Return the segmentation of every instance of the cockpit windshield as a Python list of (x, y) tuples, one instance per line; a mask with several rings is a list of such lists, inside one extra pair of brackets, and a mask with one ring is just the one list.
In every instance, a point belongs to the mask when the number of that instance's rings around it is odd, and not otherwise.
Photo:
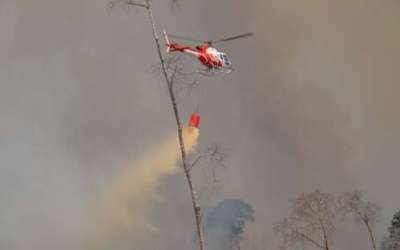
[(231, 64), (231, 62), (230, 61), (226, 55), (227, 54), (221, 54), (221, 56), (225, 64), (225, 65), (230, 66)]

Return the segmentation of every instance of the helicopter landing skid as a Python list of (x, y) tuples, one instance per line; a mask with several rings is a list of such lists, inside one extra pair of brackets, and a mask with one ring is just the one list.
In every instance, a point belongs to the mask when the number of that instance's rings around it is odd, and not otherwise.
[(230, 74), (235, 69), (223, 69), (211, 68), (207, 68), (203, 70), (198, 70), (194, 72), (205, 76), (213, 76), (217, 73), (221, 73)]

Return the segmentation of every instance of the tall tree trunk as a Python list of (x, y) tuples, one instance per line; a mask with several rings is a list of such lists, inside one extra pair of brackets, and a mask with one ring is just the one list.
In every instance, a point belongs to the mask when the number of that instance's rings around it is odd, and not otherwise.
[(321, 218), (319, 221), (321, 226), (324, 240), (324, 244), (325, 250), (329, 250), (330, 249), (329, 247), (329, 243), (328, 236), (326, 231), (325, 226)]
[(365, 221), (364, 222), (366, 226), (367, 227), (371, 242), (373, 249), (373, 250), (377, 250), (376, 245), (375, 237), (374, 236), (372, 229), (369, 223)]
[(195, 218), (196, 225), (199, 242), (199, 250), (205, 250), (204, 241), (204, 237), (201, 222), (201, 211), (199, 203), (192, 180), (189, 167), (187, 163), (185, 147), (183, 139), (182, 131), (182, 127), (179, 114), (178, 107), (175, 96), (173, 88), (173, 83), (169, 78), (165, 64), (165, 61), (162, 55), (160, 42), (159, 40), (150, 2), (149, 0), (146, 1), (147, 5), (145, 7), (147, 10), (150, 22), (152, 27), (153, 35), (161, 65), (162, 72), (164, 76), (167, 85), (168, 91), (172, 106), (176, 122), (180, 147), (183, 168), (188, 185), (190, 191)]

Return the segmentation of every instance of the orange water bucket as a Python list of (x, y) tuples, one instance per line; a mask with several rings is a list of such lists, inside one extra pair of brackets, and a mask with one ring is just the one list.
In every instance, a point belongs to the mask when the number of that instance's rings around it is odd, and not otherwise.
[(197, 113), (193, 113), (190, 118), (189, 122), (189, 126), (196, 127), (198, 128), (200, 123), (200, 117)]

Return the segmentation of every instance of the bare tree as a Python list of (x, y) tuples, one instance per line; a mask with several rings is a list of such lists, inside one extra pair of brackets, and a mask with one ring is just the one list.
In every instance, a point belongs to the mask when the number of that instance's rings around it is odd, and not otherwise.
[[(133, 6), (145, 9), (148, 15), (152, 30), (153, 37), (156, 47), (157, 54), (159, 58), (161, 66), (161, 71), (163, 75), (168, 91), (177, 127), (182, 163), (184, 172), (188, 185), (190, 191), (195, 218), (196, 225), (199, 245), (199, 250), (203, 250), (205, 249), (203, 232), (201, 222), (201, 210), (197, 196), (195, 190), (192, 179), (190, 170), (192, 165), (187, 163), (186, 149), (185, 150), (182, 132), (182, 125), (179, 113), (176, 97), (174, 91), (174, 85), (177, 75), (179, 72), (179, 68), (175, 67), (170, 75), (167, 67), (167, 63), (162, 54), (161, 49), (161, 45), (156, 26), (155, 20), (153, 15), (151, 1), (149, 0), (135, 1), (137, 0), (115, 0), (110, 2), (110, 8), (121, 2), (125, 3), (129, 6)], [(172, 0), (171, 3), (176, 5), (179, 2), (176, 0)]]
[(200, 152), (189, 159), (189, 166), (191, 171), (193, 172), (197, 169), (203, 169), (206, 174), (210, 177), (211, 183), (207, 183), (202, 186), (198, 189), (198, 195), (203, 204), (207, 204), (217, 197), (221, 190), (221, 181), (218, 176), (219, 171), (228, 167), (226, 164), (226, 154), (223, 148), (218, 144), (212, 144), (204, 149), (198, 151)]
[(373, 203), (365, 199), (363, 192), (359, 191), (355, 191), (351, 192), (345, 193), (339, 198), (339, 210), (344, 217), (348, 215), (352, 215), (356, 223), (361, 223), (366, 226), (368, 232), (372, 247), (375, 250), (377, 250), (376, 242), (374, 234), (372, 229), (377, 223), (379, 219), (379, 215), (381, 208), (377, 203)]
[(308, 243), (323, 250), (329, 250), (332, 244), (332, 235), (335, 230), (336, 209), (335, 202), (335, 198), (332, 194), (326, 193), (317, 190), (308, 194), (304, 194), (292, 201), (292, 210), (290, 215), (280, 221), (275, 225), (274, 230), (282, 236), (283, 240), (281, 247), (281, 249), (286, 249), (291, 246), (297, 246), (303, 243)]
[[(165, 57), (164, 62), (165, 60), (165, 68), (168, 73), (170, 77), (170, 82), (172, 83), (174, 92), (177, 94), (178, 92), (185, 91), (190, 95), (195, 87), (197, 86), (199, 73), (195, 71), (191, 71), (185, 70), (185, 66), (187, 62), (181, 54), (169, 54), (169, 56)], [(152, 74), (153, 73), (159, 74), (159, 72), (162, 72), (162, 66), (159, 62), (153, 66)]]
[(203, 152), (196, 155), (189, 165), (189, 169), (191, 170), (196, 166), (203, 160), (207, 160), (214, 165), (214, 169), (217, 167), (226, 167), (225, 162), (226, 155), (222, 148), (219, 144), (213, 144), (205, 149)]

